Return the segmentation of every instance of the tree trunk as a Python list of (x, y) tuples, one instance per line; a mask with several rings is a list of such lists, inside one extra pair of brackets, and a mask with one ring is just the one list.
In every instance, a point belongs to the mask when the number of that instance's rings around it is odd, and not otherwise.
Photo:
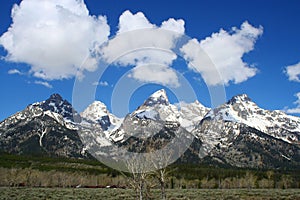
[(141, 183), (139, 190), (139, 199), (142, 200), (143, 198), (143, 183)]
[(164, 182), (161, 182), (161, 198), (162, 200), (166, 200), (166, 197), (165, 186)]
[(139, 200), (139, 191), (140, 190), (136, 189), (136, 200)]

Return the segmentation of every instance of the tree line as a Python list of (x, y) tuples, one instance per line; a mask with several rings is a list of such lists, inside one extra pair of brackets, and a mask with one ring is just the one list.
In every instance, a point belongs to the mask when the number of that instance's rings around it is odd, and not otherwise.
[(93, 186), (104, 187), (113, 186), (135, 190), (134, 194), (136, 199), (151, 199), (152, 189), (159, 189), (161, 192), (161, 199), (166, 199), (168, 196), (167, 189), (235, 189), (244, 188), (248, 189), (263, 188), (276, 188), (281, 189), (296, 188), (300, 188), (300, 170), (282, 170), (243, 169), (237, 168), (215, 167), (207, 165), (191, 164), (174, 164), (167, 167), (156, 166), (152, 163), (155, 169), (151, 172), (139, 170), (144, 165), (136, 165), (135, 163), (145, 164), (145, 162), (136, 162), (133, 158), (127, 165), (129, 170), (125, 173), (109, 168), (94, 160), (85, 160), (58, 158), (45, 158), (27, 157), (15, 155), (2, 155), (0, 157), (0, 186), (18, 187), (22, 186), (31, 187), (61, 187), (65, 188)]

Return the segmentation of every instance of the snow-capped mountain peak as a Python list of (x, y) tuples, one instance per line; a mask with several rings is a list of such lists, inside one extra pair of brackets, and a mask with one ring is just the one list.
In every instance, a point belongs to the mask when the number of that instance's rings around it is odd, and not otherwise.
[(145, 101), (143, 105), (148, 106), (152, 106), (158, 104), (168, 105), (170, 104), (165, 90), (164, 89), (160, 89), (162, 90), (159, 90), (155, 92)]
[(86, 120), (93, 123), (99, 123), (103, 129), (103, 130), (107, 130), (113, 128), (117, 126), (121, 123), (122, 119), (120, 119), (115, 116), (109, 112), (105, 104), (100, 101), (95, 101), (87, 107), (81, 114), (81, 117)]
[(80, 121), (80, 117), (78, 113), (77, 112), (68, 101), (63, 99), (59, 94), (52, 94), (47, 100), (40, 102), (39, 102), (32, 104), (32, 106), (39, 107), (44, 111), (50, 111), (59, 114), (65, 119), (68, 121)]
[(93, 122), (97, 122), (98, 120), (104, 116), (107, 116), (109, 113), (105, 104), (99, 101), (95, 101), (87, 107), (81, 114), (82, 117), (89, 120)]
[(143, 104), (134, 111), (131, 115), (139, 118), (156, 120), (173, 121), (179, 121), (180, 117), (180, 114), (177, 107), (169, 102), (166, 92), (164, 89), (162, 89), (157, 91), (151, 95), (149, 97)]
[(252, 101), (248, 96), (247, 94), (240, 94), (238, 95), (237, 95), (231, 98), (231, 100), (229, 100), (228, 104), (230, 103), (232, 104), (238, 102), (252, 102)]
[(215, 120), (221, 120), (227, 122), (235, 122), (243, 124), (268, 134), (274, 137), (285, 141), (291, 143), (298, 142), (300, 137), (298, 133), (300, 132), (300, 121), (297, 117), (289, 116), (282, 112), (278, 111), (271, 111), (263, 109), (256, 105), (246, 94), (240, 95), (234, 97), (226, 103), (216, 108), (211, 110), (205, 117)]
[(158, 98), (162, 97), (166, 99), (168, 99), (166, 92), (164, 89), (161, 89), (153, 93), (150, 97), (154, 98)]

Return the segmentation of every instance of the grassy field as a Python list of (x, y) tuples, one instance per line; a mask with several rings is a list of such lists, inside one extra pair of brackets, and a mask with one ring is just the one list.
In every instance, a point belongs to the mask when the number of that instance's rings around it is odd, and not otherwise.
[[(73, 188), (69, 189), (57, 188), (9, 188), (5, 187), (0, 189), (0, 199), (5, 199), (9, 200), (18, 199), (28, 199), (32, 200), (37, 199), (88, 199), (111, 200), (126, 200), (133, 199), (133, 190), (115, 189), (95, 189)], [(300, 189), (289, 189), (285, 190), (273, 189), (254, 189), (250, 190), (240, 189), (242, 190), (234, 189), (228, 190), (210, 189), (212, 190), (204, 189), (200, 189), (178, 190), (172, 189), (174, 190), (167, 190), (167, 199), (174, 200), (192, 200), (197, 199), (202, 200), (221, 199), (236, 200), (234, 199), (252, 200), (256, 199), (261, 200), (281, 200), (285, 199), (292, 200), (300, 200)], [(152, 197), (153, 195), (153, 199), (159, 199), (159, 190), (153, 190)]]

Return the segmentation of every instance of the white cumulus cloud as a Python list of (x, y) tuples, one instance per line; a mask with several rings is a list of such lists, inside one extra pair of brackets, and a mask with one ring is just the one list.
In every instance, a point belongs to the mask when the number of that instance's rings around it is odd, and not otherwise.
[(13, 22), (7, 31), (0, 37), (0, 44), (6, 49), (7, 53), (6, 60), (13, 62), (20, 62), (29, 64), (31, 68), (30, 72), (35, 76), (46, 80), (63, 79), (75, 76), (77, 72), (84, 70), (92, 71), (96, 69), (97, 65), (97, 60), (91, 56), (94, 46), (107, 41), (110, 30), (105, 17), (101, 16), (91, 16), (83, 0), (24, 0), (18, 5), (14, 5), (11, 14)]
[(152, 24), (151, 24), (142, 12), (139, 12), (135, 14), (133, 14), (128, 10), (124, 12), (123, 12), (121, 16), (119, 18), (119, 27), (118, 34), (130, 31), (140, 29), (153, 28), (156, 26)]
[(176, 20), (173, 18), (171, 18), (166, 21), (162, 22), (161, 27), (163, 29), (168, 30), (174, 32), (176, 32), (180, 34), (184, 34), (185, 30), (184, 26), (185, 24), (184, 20), (180, 19)]
[(175, 71), (171, 68), (165, 65), (151, 64), (144, 64), (146, 65), (142, 65), (135, 67), (129, 75), (130, 78), (133, 78), (139, 81), (149, 83), (154, 83), (161, 84), (167, 86), (173, 87), (175, 88), (180, 86), (178, 78)]
[[(142, 65), (145, 67), (139, 68), (133, 72), (132, 77), (140, 81), (149, 82), (149, 77), (154, 77), (158, 71), (156, 70), (162, 70), (159, 74), (164, 74), (168, 77), (168, 81), (163, 82), (170, 85), (177, 85), (178, 77), (167, 68), (162, 68), (148, 69), (154, 64), (170, 66), (177, 57), (175, 53), (172, 52), (177, 40), (183, 35), (185, 30), (184, 25), (184, 21), (180, 19), (176, 20), (171, 18), (164, 22), (159, 26), (150, 23), (143, 13), (139, 12), (134, 14), (129, 11), (125, 11), (119, 18), (119, 30), (117, 33), (116, 37), (109, 41), (108, 45), (104, 47), (100, 50), (103, 58), (107, 62), (116, 64), (120, 66), (134, 66), (138, 67)], [(141, 69), (147, 69), (148, 77), (143, 74), (139, 73)], [(153, 80), (155, 83), (160, 82), (157, 80)], [(174, 78), (173, 80), (169, 80), (169, 78)], [(166, 75), (171, 72), (170, 76)]]
[(299, 92), (295, 94), (295, 97), (298, 99), (293, 103), (297, 106), (294, 108), (287, 109), (285, 110), (287, 113), (294, 114), (300, 114), (300, 92)]
[(8, 72), (8, 74), (12, 75), (15, 74), (22, 75), (23, 74), (20, 70), (16, 69), (10, 69)]
[(285, 72), (288, 77), (290, 81), (300, 82), (300, 77), (299, 79), (300, 73), (300, 62), (294, 65), (287, 66), (285, 69)]
[[(228, 32), (222, 29), (218, 32), (211, 35), (200, 42), (196, 39), (191, 40), (180, 49), (183, 54), (185, 59), (189, 61), (189, 68), (201, 74), (207, 85), (229, 84), (231, 82), (240, 83), (252, 77), (257, 73), (257, 69), (251, 66), (243, 61), (243, 56), (254, 49), (255, 42), (263, 32), (263, 28), (261, 26), (257, 28), (254, 27), (246, 21), (242, 24), (240, 28), (233, 27), (231, 31)], [(208, 56), (210, 59), (205, 56), (205, 52)]]
[(34, 84), (41, 85), (51, 89), (52, 88), (54, 87), (49, 83), (45, 81), (35, 81)]

